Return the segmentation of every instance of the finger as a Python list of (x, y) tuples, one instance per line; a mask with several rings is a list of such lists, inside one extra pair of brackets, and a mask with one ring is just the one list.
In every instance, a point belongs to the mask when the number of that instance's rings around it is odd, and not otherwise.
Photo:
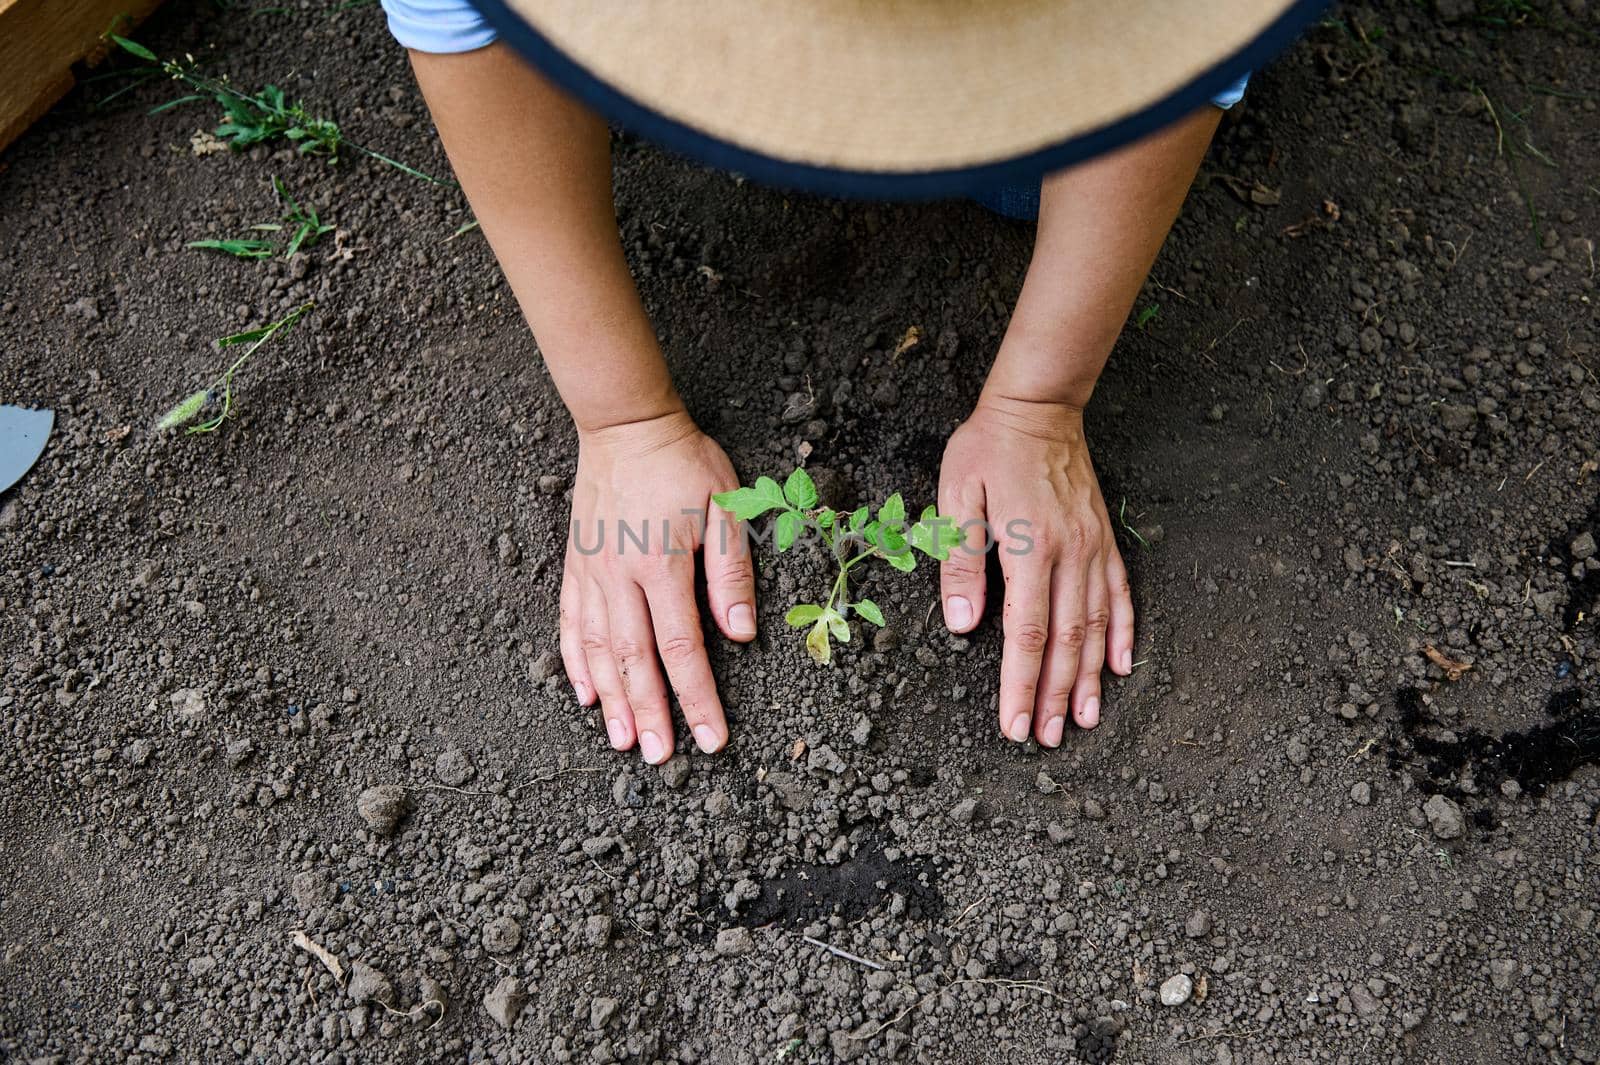
[(634, 583), (607, 588), (612, 656), (633, 717), (641, 755), (649, 764), (661, 764), (672, 754), (674, 740), (666, 688), (657, 663), (653, 629), (643, 591)]
[(938, 503), (940, 515), (950, 515), (964, 535), (963, 542), (952, 549), (940, 569), (943, 616), (948, 629), (954, 633), (970, 632), (978, 623), (984, 610), (986, 597), (985, 572), (989, 543), (982, 485), (976, 482), (947, 482), (941, 478)]
[(1072, 693), (1073, 719), (1080, 728), (1092, 729), (1099, 723), (1101, 707), (1101, 671), (1104, 665), (1110, 615), (1109, 592), (1105, 579), (1105, 566), (1097, 558), (1085, 573), (1084, 640), (1078, 663), (1078, 672)]
[(712, 503), (707, 512), (704, 554), (708, 602), (718, 628), (730, 639), (747, 643), (756, 636), (755, 585), (751, 555), (742, 524), (726, 511)]
[(1062, 742), (1072, 691), (1079, 674), (1079, 663), (1085, 640), (1085, 564), (1072, 558), (1058, 559), (1052, 574), (1050, 608), (1050, 639), (1042, 663), (1039, 694), (1036, 706), (1036, 735), (1042, 745), (1055, 748)]
[(580, 590), (581, 601), (580, 646), (589, 676), (599, 697), (609, 741), (615, 750), (627, 750), (633, 746), (636, 738), (633, 716), (613, 657), (607, 601), (599, 586), (592, 581), (585, 580)]
[(1125, 676), (1132, 673), (1135, 629), (1135, 618), (1128, 575), (1124, 562), (1115, 547), (1110, 547), (1106, 562), (1106, 578), (1108, 589), (1110, 619), (1107, 640), (1107, 661), (1113, 672)]
[(698, 747), (706, 753), (714, 753), (725, 745), (728, 733), (723, 710), (704, 644), (699, 614), (693, 591), (693, 570), (691, 565), (643, 588), (653, 625), (656, 647), (682, 712)]
[(1040, 679), (1041, 663), (1050, 639), (1049, 617), (1050, 605), (1050, 568), (1035, 555), (1002, 555), (1002, 567), (1005, 571), (1005, 597), (1003, 609), (1003, 646), (1000, 681), (999, 718), (1002, 732), (1015, 742), (1024, 742), (1028, 735)]
[(579, 704), (586, 707), (592, 705), (596, 694), (582, 646), (580, 588), (579, 580), (568, 569), (563, 575), (559, 601), (559, 645), (565, 671)]

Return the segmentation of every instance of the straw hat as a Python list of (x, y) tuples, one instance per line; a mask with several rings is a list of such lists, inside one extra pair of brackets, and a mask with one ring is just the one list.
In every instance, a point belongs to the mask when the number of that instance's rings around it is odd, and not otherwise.
[(612, 121), (696, 159), (768, 182), (841, 195), (930, 197), (962, 193), (1002, 181), (1031, 178), (1127, 143), (1195, 109), (1283, 47), (1322, 10), (1326, 0), (473, 0), (503, 38), (552, 79)]

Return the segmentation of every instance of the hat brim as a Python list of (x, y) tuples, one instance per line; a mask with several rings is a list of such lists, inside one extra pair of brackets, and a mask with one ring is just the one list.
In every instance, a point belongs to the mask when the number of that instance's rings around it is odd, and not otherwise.
[(1292, 0), (1248, 42), (1205, 67), (1198, 75), (1118, 118), (1038, 148), (1003, 158), (964, 165), (901, 170), (867, 169), (805, 162), (739, 144), (729, 137), (715, 135), (625, 91), (597, 75), (535, 27), (506, 0), (472, 0), (503, 40), (549, 79), (618, 126), (708, 166), (738, 173), (765, 184), (831, 196), (873, 199), (933, 199), (968, 195), (999, 184), (1029, 181), (1127, 145), (1194, 112), (1284, 49), (1328, 7), (1328, 0)]

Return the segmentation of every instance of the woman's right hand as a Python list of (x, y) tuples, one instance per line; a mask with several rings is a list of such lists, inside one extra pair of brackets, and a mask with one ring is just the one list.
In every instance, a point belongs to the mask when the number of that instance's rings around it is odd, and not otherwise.
[(674, 732), (666, 690), (669, 682), (697, 747), (709, 754), (727, 743), (727, 725), (706, 652), (695, 594), (695, 553), (703, 549), (709, 604), (717, 626), (729, 639), (747, 643), (756, 635), (753, 569), (739, 523), (711, 502), (711, 494), (739, 487), (726, 453), (681, 410), (658, 418), (581, 432), (560, 601), (560, 644), (566, 671), (580, 705), (589, 706), (599, 697), (610, 745), (621, 751), (638, 745), (645, 762), (660, 764), (674, 753)]

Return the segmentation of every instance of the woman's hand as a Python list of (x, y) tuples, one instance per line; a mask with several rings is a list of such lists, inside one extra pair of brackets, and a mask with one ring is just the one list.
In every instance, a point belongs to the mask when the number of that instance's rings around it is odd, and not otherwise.
[(666, 690), (670, 683), (698, 748), (709, 753), (723, 748), (729, 733), (705, 649), (695, 595), (695, 553), (703, 548), (709, 603), (718, 627), (729, 639), (745, 642), (755, 638), (754, 583), (750, 557), (737, 523), (709, 500), (713, 493), (737, 488), (738, 482), (725, 452), (681, 411), (661, 417), (580, 433), (579, 454), (560, 600), (560, 645), (567, 674), (580, 704), (590, 706), (598, 695), (611, 746), (623, 751), (637, 744), (646, 762), (659, 765), (674, 753), (674, 735)]
[(984, 398), (949, 441), (940, 472), (939, 511), (954, 518), (968, 535), (964, 546), (954, 549), (941, 571), (944, 615), (949, 630), (963, 634), (976, 626), (985, 608), (985, 534), (991, 537), (1005, 577), (999, 719), (1002, 732), (1013, 741), (1025, 741), (1031, 728), (1039, 743), (1054, 748), (1062, 742), (1068, 710), (1079, 727), (1093, 728), (1099, 720), (1102, 666), (1126, 676), (1132, 669), (1133, 613), (1128, 580), (1087, 449), (1080, 410), (1066, 404)]

